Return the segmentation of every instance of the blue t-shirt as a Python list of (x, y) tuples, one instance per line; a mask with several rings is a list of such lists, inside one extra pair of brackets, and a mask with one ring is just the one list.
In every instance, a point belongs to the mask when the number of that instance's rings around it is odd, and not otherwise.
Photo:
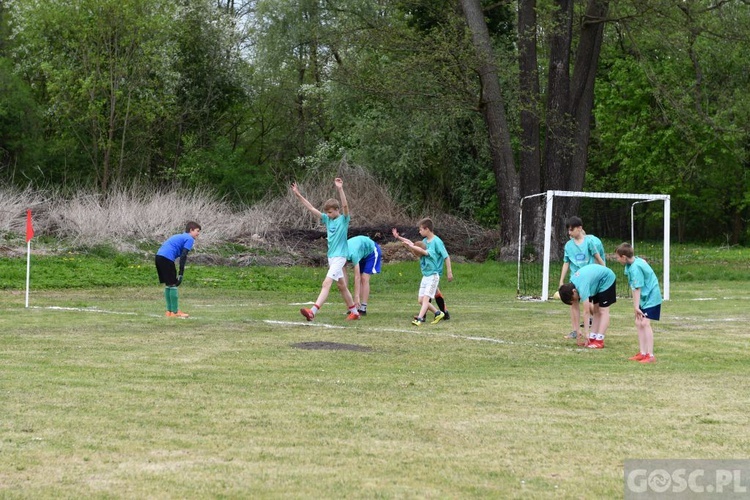
[(363, 259), (371, 254), (375, 251), (375, 244), (373, 240), (366, 236), (356, 236), (347, 240), (348, 250), (348, 254), (347, 261), (357, 264)]
[(156, 254), (162, 256), (172, 261), (174, 261), (181, 256), (183, 248), (190, 251), (193, 247), (195, 239), (187, 231), (186, 233), (176, 234), (165, 241)]
[(571, 281), (575, 287), (582, 302), (599, 293), (608, 289), (615, 283), (616, 279), (615, 273), (610, 269), (599, 264), (592, 264), (583, 267), (571, 276)]
[(588, 234), (579, 245), (574, 239), (570, 239), (565, 245), (564, 250), (564, 262), (569, 263), (571, 276), (580, 269), (585, 266), (595, 262), (594, 254), (599, 252), (593, 239), (589, 238)]
[(639, 305), (641, 309), (645, 309), (656, 306), (662, 303), (662, 299), (658, 279), (653, 270), (647, 262), (639, 257), (635, 257), (634, 261), (630, 264), (626, 264), (624, 273), (627, 277), (631, 289), (641, 289), (640, 300)]
[(341, 214), (333, 220), (326, 213), (321, 213), (321, 222), (325, 225), (327, 230), (328, 247), (327, 258), (340, 257), (348, 257), (348, 250), (347, 239), (350, 216)]
[(423, 276), (430, 276), (436, 274), (442, 275), (444, 263), (444, 260), (449, 257), (449, 255), (442, 240), (438, 236), (434, 236), (430, 242), (427, 238), (423, 239), (428, 255), (420, 257), (420, 265)]

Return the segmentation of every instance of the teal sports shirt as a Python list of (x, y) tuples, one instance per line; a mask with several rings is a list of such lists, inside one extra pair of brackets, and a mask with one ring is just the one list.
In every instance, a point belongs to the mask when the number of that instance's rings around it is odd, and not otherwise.
[(430, 276), (436, 274), (442, 275), (444, 263), (444, 260), (449, 257), (449, 255), (442, 240), (437, 236), (433, 236), (432, 240), (428, 242), (427, 238), (423, 239), (428, 255), (420, 257), (420, 265), (423, 276)]
[(348, 257), (347, 233), (350, 220), (350, 216), (341, 214), (333, 220), (326, 213), (321, 213), (321, 222), (325, 225), (327, 230), (328, 247), (327, 258), (340, 257)]
[(363, 259), (375, 251), (375, 244), (372, 239), (366, 236), (355, 236), (347, 240), (348, 248), (348, 254), (347, 261), (357, 264)]
[(587, 235), (581, 244), (577, 244), (574, 239), (570, 239), (565, 245), (564, 250), (564, 261), (569, 263), (571, 277), (583, 267), (595, 262), (594, 254), (599, 252), (593, 239), (589, 238)]
[(640, 309), (645, 309), (656, 306), (662, 303), (662, 298), (658, 280), (653, 270), (647, 262), (639, 257), (635, 257), (634, 262), (625, 266), (624, 273), (628, 279), (631, 289), (641, 289), (639, 305)]
[(615, 283), (616, 279), (615, 273), (610, 269), (599, 264), (591, 264), (581, 268), (571, 277), (571, 281), (574, 285), (582, 302), (599, 293), (608, 289)]

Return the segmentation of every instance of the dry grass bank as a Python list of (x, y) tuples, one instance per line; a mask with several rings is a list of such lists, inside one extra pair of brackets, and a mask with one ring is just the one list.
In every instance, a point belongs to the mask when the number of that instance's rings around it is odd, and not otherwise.
[[(172, 234), (183, 231), (185, 222), (194, 220), (202, 224), (201, 246), (206, 249), (228, 243), (237, 243), (251, 248), (258, 247), (295, 255), (314, 254), (325, 248), (324, 229), (293, 195), (290, 189), (285, 195), (268, 198), (251, 207), (237, 209), (226, 201), (218, 199), (208, 190), (163, 190), (145, 186), (132, 186), (114, 189), (105, 195), (83, 188), (70, 197), (51, 192), (0, 187), (0, 233), (5, 234), (5, 254), (15, 249), (10, 241), (24, 236), (26, 209), (32, 209), (36, 235), (51, 237), (70, 246), (87, 247), (104, 244), (113, 246), (122, 251), (131, 251), (145, 244), (157, 244)], [(350, 234), (366, 234), (384, 246), (393, 241), (389, 228), (397, 227), (409, 237), (417, 238), (416, 225), (418, 217), (409, 216), (409, 208), (399, 205), (389, 190), (361, 168), (346, 167), (341, 173), (352, 216)], [(471, 222), (443, 214), (426, 214), (435, 220), (438, 234), (443, 238), (452, 254), (478, 260), (483, 260), (495, 245), (496, 235)], [(337, 196), (333, 178), (300, 181), (300, 190), (313, 205), (321, 206), (326, 199)]]

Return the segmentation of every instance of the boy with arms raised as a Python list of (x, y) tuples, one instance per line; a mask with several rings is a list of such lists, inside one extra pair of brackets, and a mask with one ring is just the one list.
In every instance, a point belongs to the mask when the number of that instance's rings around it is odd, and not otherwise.
[[(616, 303), (616, 277), (613, 271), (604, 266), (597, 264), (592, 264), (583, 267), (573, 274), (570, 282), (561, 286), (558, 291), (561, 300), (566, 304), (578, 309), (579, 303), (583, 303), (584, 319), (584, 338), (578, 338), (577, 343), (595, 349), (604, 348), (604, 338), (610, 322), (609, 305)], [(589, 317), (594, 317), (590, 327)]]
[(335, 280), (349, 311), (348, 320), (358, 320), (360, 316), (347, 285), (346, 277), (343, 270), (347, 260), (348, 254), (347, 235), (350, 218), (347, 200), (343, 188), (343, 179), (337, 178), (333, 181), (340, 197), (341, 204), (335, 199), (328, 199), (323, 206), (323, 213), (315, 208), (300, 192), (296, 182), (292, 184), (291, 189), (304, 206), (326, 226), (328, 245), (327, 255), (329, 264), (328, 272), (322, 284), (321, 290), (312, 308), (301, 308), (300, 313), (309, 321), (313, 321), (315, 316), (327, 299), (331, 285)]
[(435, 298), (444, 265), (447, 272), (447, 279), (452, 282), (453, 276), (450, 257), (441, 239), (434, 232), (432, 219), (426, 218), (420, 221), (418, 226), (419, 232), (422, 237), (425, 248), (421, 248), (411, 241), (399, 235), (396, 228), (392, 229), (393, 236), (404, 243), (412, 253), (420, 258), (420, 265), (423, 276), (418, 293), (418, 300), (421, 306), (419, 314), (411, 323), (416, 326), (424, 324), (427, 311), (429, 310), (435, 314), (433, 325), (445, 318), (445, 314), (431, 303), (431, 299)]
[[(569, 270), (572, 277), (580, 268), (593, 263), (597, 263), (603, 266), (605, 265), (601, 241), (592, 235), (587, 235), (583, 229), (582, 224), (582, 220), (578, 216), (573, 216), (566, 220), (566, 225), (569, 236), (569, 240), (564, 247), (564, 261), (558, 286), (562, 286)], [(571, 306), (570, 315), (572, 330), (565, 338), (574, 339), (579, 336), (580, 312), (577, 303), (575, 306)]]
[(640, 349), (639, 353), (628, 359), (642, 363), (652, 363), (656, 361), (653, 348), (653, 332), (650, 322), (652, 320), (659, 321), (662, 299), (658, 280), (653, 270), (647, 262), (641, 258), (634, 256), (634, 250), (630, 243), (623, 243), (616, 248), (616, 259), (625, 266), (624, 272), (628, 279), (633, 295), (633, 304), (635, 312), (635, 322), (637, 330)]

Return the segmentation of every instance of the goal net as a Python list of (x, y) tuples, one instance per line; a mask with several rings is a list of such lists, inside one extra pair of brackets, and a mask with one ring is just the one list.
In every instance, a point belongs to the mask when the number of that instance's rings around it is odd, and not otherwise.
[(563, 263), (563, 249), (568, 237), (565, 220), (574, 215), (581, 217), (586, 234), (595, 235), (601, 239), (605, 249), (606, 263), (616, 274), (618, 296), (630, 297), (630, 290), (621, 265), (615, 259), (614, 250), (621, 242), (629, 242), (633, 245), (636, 255), (642, 257), (651, 265), (660, 281), (664, 300), (669, 300), (670, 246), (670, 196), (661, 194), (610, 193), (598, 193), (563, 191), (549, 191), (522, 198), (519, 211), (518, 272), (517, 296), (522, 299), (547, 301), (557, 290)]

